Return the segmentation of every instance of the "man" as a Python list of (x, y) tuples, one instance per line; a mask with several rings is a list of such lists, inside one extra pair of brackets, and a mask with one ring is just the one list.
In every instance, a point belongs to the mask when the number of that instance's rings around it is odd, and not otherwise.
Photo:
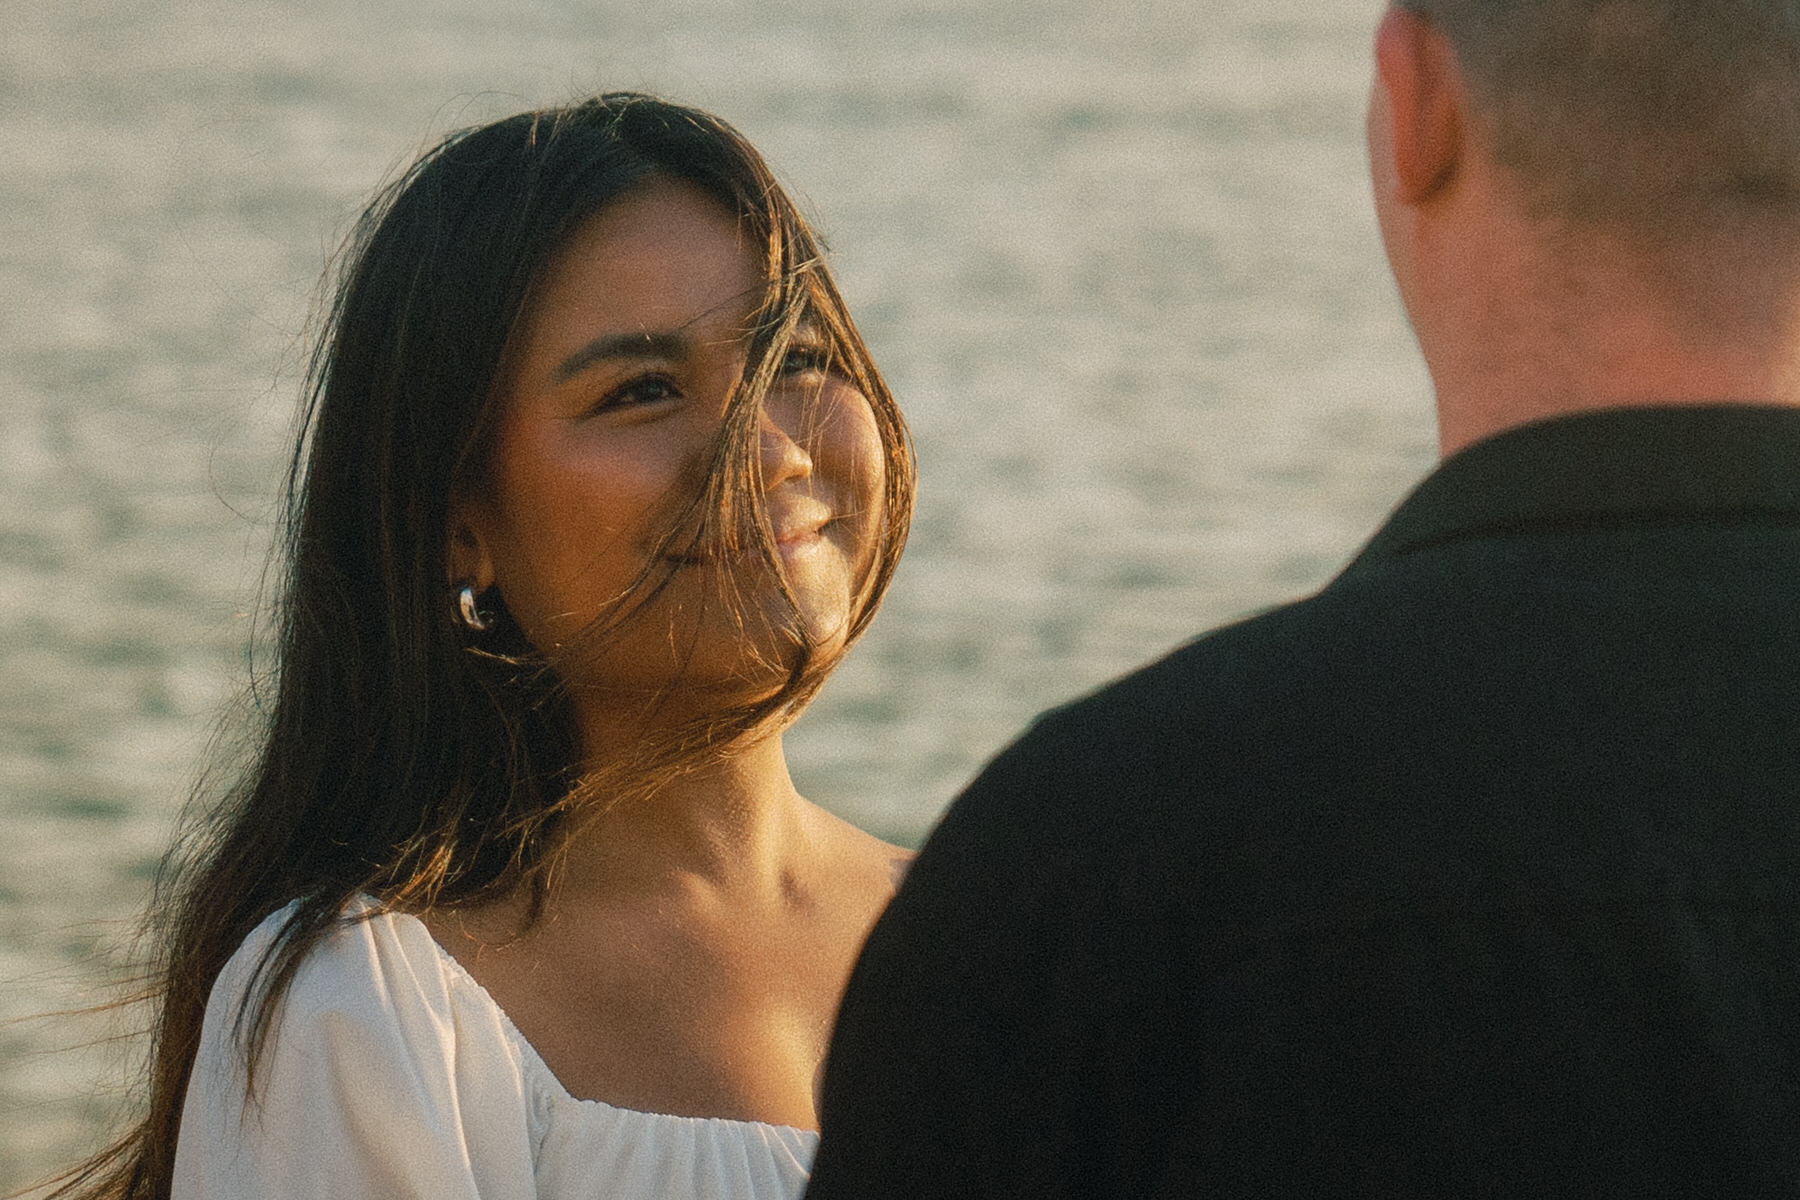
[(1800, 1195), (1800, 410), (1800, 188), (1800, 11), (1791, 0), (1408, 0), (1381, 20), (1368, 127), (1376, 205), (1390, 260), (1436, 388), (1445, 461), (1323, 593), (1213, 634), (1038, 724), (990, 766), (953, 808), (870, 940), (844, 1002), (821, 1094), (824, 1132), (810, 1197)]

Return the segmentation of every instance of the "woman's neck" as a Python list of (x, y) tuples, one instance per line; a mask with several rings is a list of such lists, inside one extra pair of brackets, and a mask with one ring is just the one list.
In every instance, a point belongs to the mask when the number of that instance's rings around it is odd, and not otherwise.
[(736, 749), (727, 756), (676, 775), (646, 794), (632, 795), (580, 817), (563, 848), (553, 902), (576, 903), (627, 893), (642, 895), (672, 887), (699, 884), (734, 893), (775, 892), (787, 889), (806, 852), (811, 806), (794, 790), (779, 732)]

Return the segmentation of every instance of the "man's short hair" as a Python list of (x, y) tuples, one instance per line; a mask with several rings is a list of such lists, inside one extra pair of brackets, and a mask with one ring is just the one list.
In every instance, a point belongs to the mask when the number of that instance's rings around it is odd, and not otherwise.
[(1425, 17), (1449, 37), (1474, 95), (1478, 119), (1490, 130), (1496, 157), (1524, 182), (1538, 215), (1573, 223), (1615, 225), (1681, 240), (1701, 232), (1726, 232), (1738, 225), (1800, 224), (1800, 0), (1398, 0), (1402, 7)]

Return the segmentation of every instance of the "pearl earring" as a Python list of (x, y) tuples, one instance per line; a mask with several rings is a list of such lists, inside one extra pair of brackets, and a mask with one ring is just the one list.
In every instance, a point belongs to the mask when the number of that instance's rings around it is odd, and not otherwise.
[(472, 584), (465, 583), (460, 586), (457, 592), (457, 601), (460, 618), (466, 628), (475, 633), (486, 633), (494, 627), (494, 618), (492, 613), (483, 611), (478, 607), (476, 593)]

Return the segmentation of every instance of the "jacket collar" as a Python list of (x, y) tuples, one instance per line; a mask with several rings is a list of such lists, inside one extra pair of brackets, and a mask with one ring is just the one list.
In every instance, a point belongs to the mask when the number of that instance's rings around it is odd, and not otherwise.
[(1720, 405), (1610, 409), (1559, 417), (1510, 429), (1473, 445), (1447, 459), (1415, 489), (1346, 569), (1347, 573), (1440, 543), (1476, 537), (1666, 521), (1753, 520), (1800, 524), (1800, 407)]

